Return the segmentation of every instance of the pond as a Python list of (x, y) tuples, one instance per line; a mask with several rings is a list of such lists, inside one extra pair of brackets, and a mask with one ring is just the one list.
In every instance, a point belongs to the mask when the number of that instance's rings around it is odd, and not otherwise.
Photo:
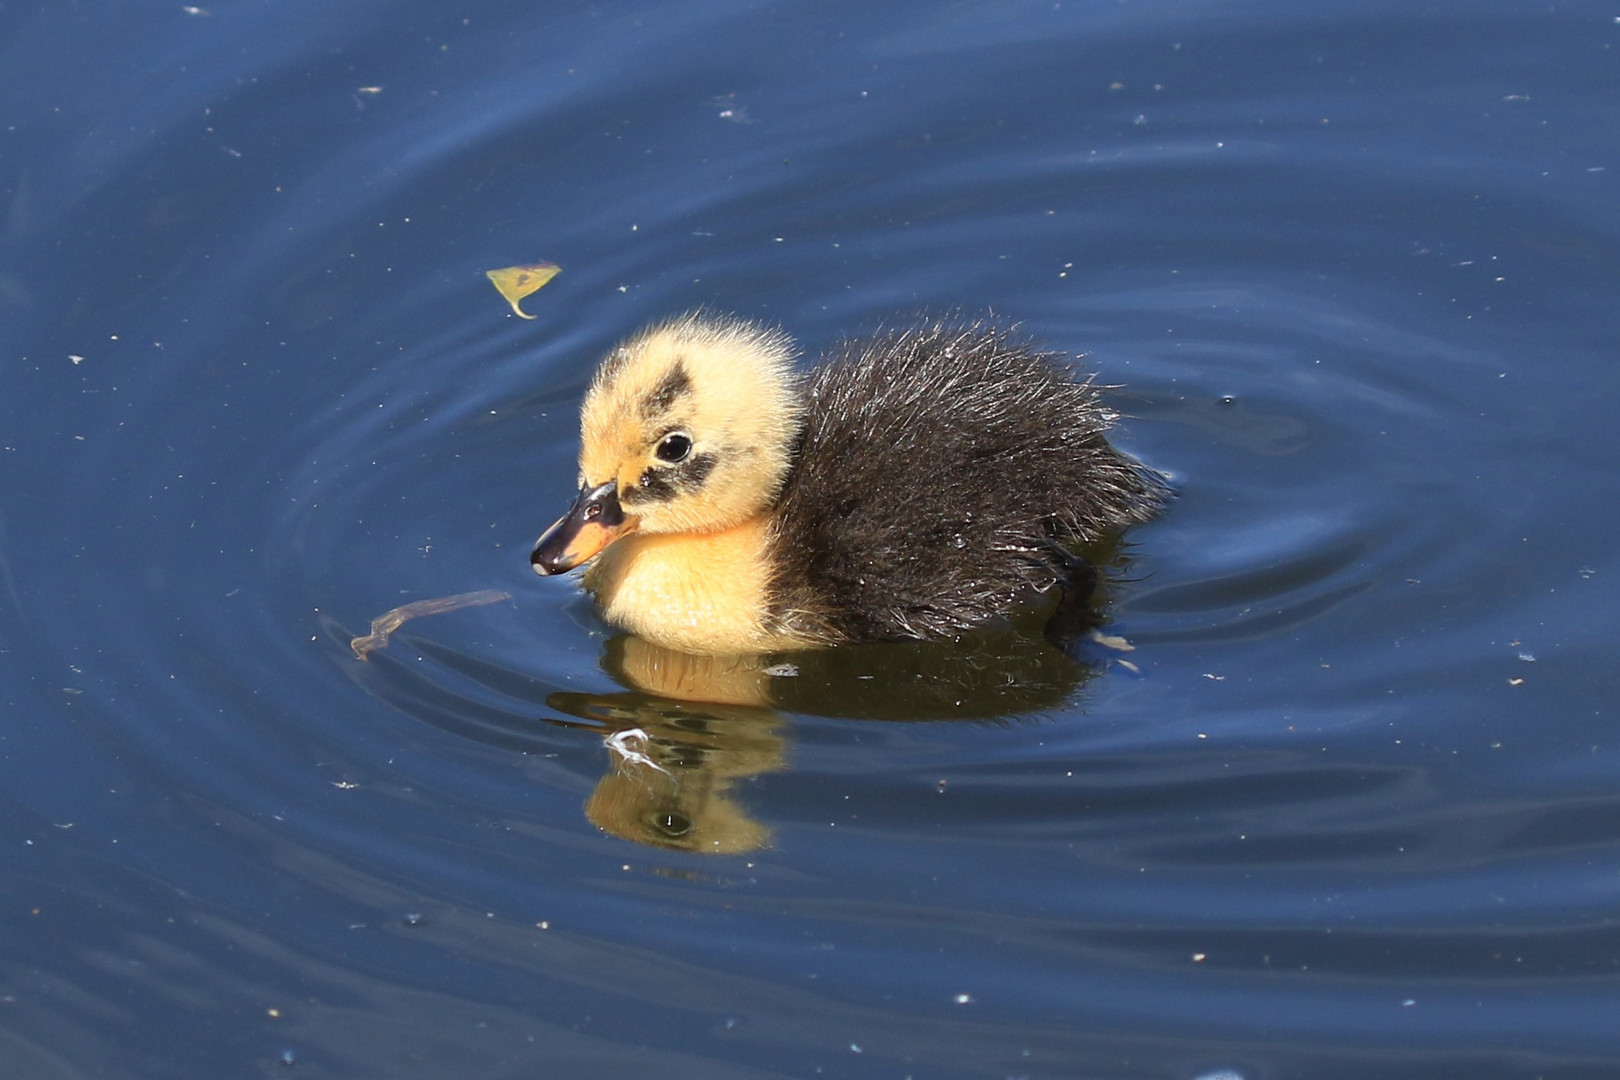
[[(1265, 2), (496, 2), (203, 0), (0, 6), (0, 914), (0, 1073), (13, 1078), (389, 1077), (1322, 1078), (1598, 1078), (1620, 1073), (1620, 746), (1615, 742), (1620, 308), (1620, 9), (1600, 4)], [(528, 551), (577, 488), (578, 407), (597, 360), (640, 326), (694, 309), (739, 315), (791, 333), (808, 365), (849, 337), (929, 318), (991, 318), (1098, 373), (1122, 415), (1117, 444), (1170, 478), (1172, 504), (1101, 553), (1100, 634), (1065, 654), (1012, 624), (940, 644), (887, 644), (719, 663), (662, 652), (603, 623), (573, 577), (536, 578)], [(414, 617), (359, 659), (350, 644), (389, 610), (471, 593), (479, 603)], [(513, 312), (485, 271), (544, 261), (562, 271)]]

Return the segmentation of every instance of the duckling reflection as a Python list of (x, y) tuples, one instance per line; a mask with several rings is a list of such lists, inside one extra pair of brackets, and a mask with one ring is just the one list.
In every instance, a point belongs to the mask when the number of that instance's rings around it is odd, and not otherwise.
[(772, 833), (729, 794), (736, 781), (784, 768), (786, 743), (777, 730), (781, 718), (772, 710), (659, 699), (636, 693), (597, 695), (558, 693), (547, 698), (552, 707), (605, 726), (612, 764), (584, 805), (587, 818), (604, 831), (630, 841), (663, 848), (714, 854), (739, 854), (769, 845)]
[(983, 722), (1042, 712), (1070, 700), (1097, 670), (1021, 629), (1011, 627), (950, 642), (887, 643), (783, 654), (693, 655), (627, 635), (608, 641), (602, 667), (628, 690), (612, 694), (554, 693), (546, 703), (603, 731), (613, 762), (584, 807), (588, 818), (602, 830), (633, 842), (694, 852), (737, 854), (768, 845), (772, 834), (730, 794), (740, 780), (785, 768), (789, 743), (781, 709), (817, 715), (894, 721), (971, 720)]
[(703, 702), (832, 717), (884, 721), (998, 720), (1052, 710), (1073, 698), (1098, 670), (1018, 628), (1011, 627), (967, 636), (952, 642), (909, 642), (850, 645), (834, 650), (807, 650), (794, 653), (730, 656), (692, 655), (627, 635), (609, 640), (601, 665), (615, 680), (647, 697), (672, 702)]

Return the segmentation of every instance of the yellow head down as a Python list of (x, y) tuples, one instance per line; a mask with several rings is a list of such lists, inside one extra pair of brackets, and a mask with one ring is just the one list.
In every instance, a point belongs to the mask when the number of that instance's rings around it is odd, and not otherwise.
[(542, 536), (531, 559), (539, 573), (557, 573), (582, 563), (622, 534), (719, 533), (760, 515), (771, 507), (788, 473), (803, 410), (799, 381), (793, 367), (793, 343), (784, 333), (734, 319), (693, 313), (643, 330), (613, 349), (603, 360), (583, 401), (579, 499), (568, 515)]
[(615, 480), (621, 505), (645, 533), (711, 531), (727, 528), (762, 512), (774, 501), (788, 470), (802, 411), (798, 382), (792, 366), (793, 344), (785, 334), (741, 321), (693, 314), (644, 330), (617, 347), (603, 361), (585, 398), (582, 413), (581, 483), (587, 489)]

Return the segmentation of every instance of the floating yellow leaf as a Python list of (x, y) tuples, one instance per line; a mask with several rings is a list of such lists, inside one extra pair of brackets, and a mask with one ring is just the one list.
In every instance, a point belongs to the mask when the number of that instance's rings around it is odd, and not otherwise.
[(536, 317), (527, 314), (520, 308), (520, 301), (538, 290), (560, 272), (560, 267), (552, 263), (543, 262), (534, 264), (514, 266), (486, 271), (487, 276), (519, 317), (530, 320)]

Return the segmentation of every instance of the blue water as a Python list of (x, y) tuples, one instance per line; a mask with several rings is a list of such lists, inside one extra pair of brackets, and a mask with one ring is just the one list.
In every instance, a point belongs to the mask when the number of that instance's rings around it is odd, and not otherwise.
[[(1603, 1078), (1620, 1072), (1620, 752), (1615, 742), (1620, 230), (1620, 8), (1601, 4), (1190, 3), (327, 3), (231, 2), (0, 5), (0, 1074), (8, 1078), (462, 1077)], [(526, 554), (574, 488), (577, 406), (597, 357), (640, 324), (699, 306), (780, 324), (812, 358), (845, 336), (932, 313), (996, 314), (1117, 383), (1123, 446), (1172, 477), (1176, 502), (1112, 554), (1108, 636), (1074, 663), (1015, 633), (945, 647), (856, 649), (743, 672), (692, 671), (685, 700), (647, 678), (672, 662), (615, 637), (569, 581), (536, 579)], [(348, 643), (391, 607), (480, 589), (511, 599), (410, 621), (364, 662)], [(515, 318), (482, 272), (542, 259), (564, 268)], [(702, 854), (661, 833), (674, 806), (724, 845)]]

